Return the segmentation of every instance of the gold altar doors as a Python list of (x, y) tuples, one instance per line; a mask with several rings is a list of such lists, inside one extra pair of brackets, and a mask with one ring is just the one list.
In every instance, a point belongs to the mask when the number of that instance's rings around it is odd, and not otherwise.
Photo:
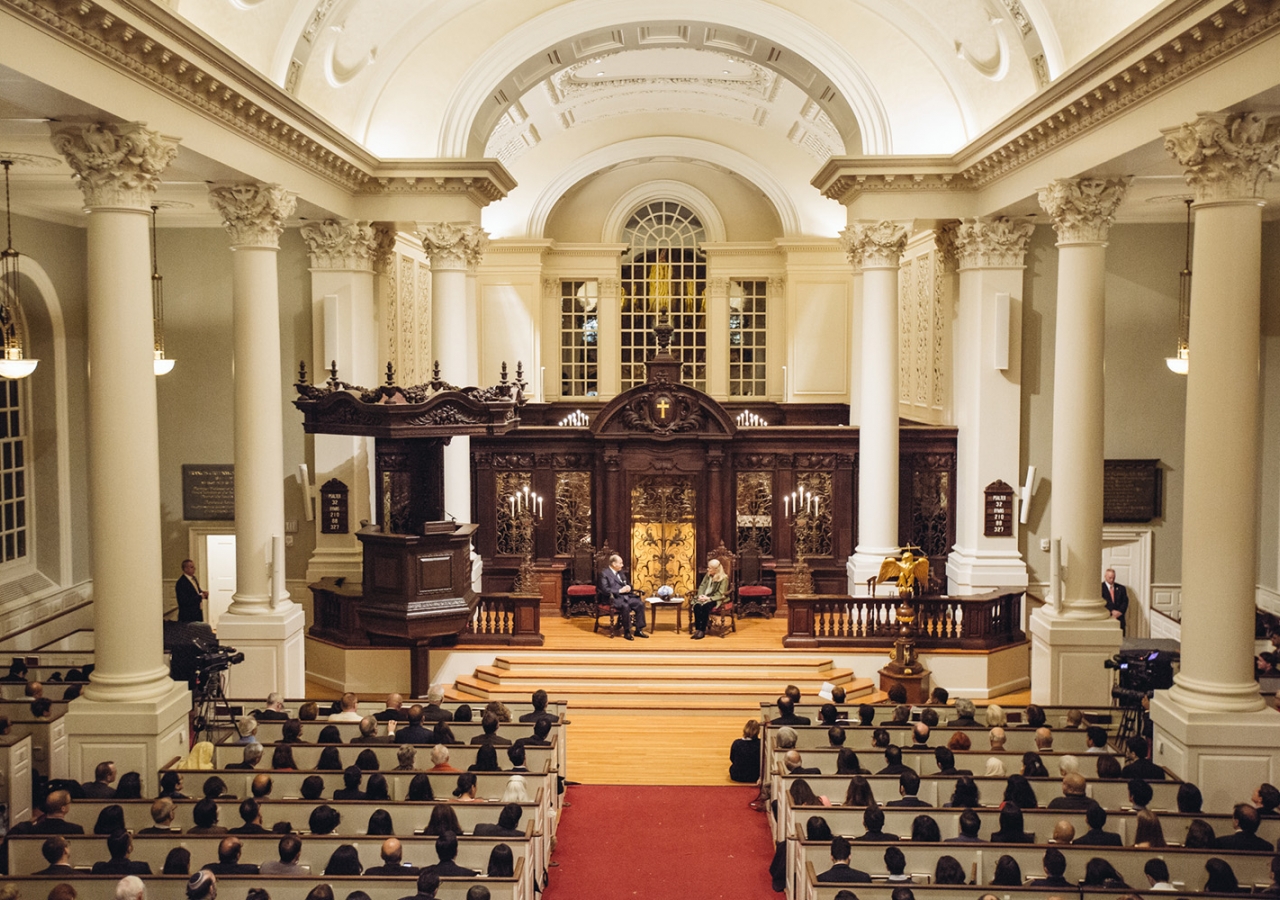
[(630, 499), (631, 518), (632, 584), (646, 596), (652, 596), (662, 584), (671, 586), (678, 595), (688, 593), (696, 587), (696, 506), (697, 494), (694, 475), (642, 475), (633, 480)]

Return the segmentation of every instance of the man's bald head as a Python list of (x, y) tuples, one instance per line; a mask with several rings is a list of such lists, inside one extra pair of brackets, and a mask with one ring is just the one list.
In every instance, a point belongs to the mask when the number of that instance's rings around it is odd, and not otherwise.
[(802, 765), (802, 757), (798, 750), (791, 749), (784, 755), (784, 763), (788, 771), (794, 770)]
[(386, 705), (388, 709), (400, 709), (403, 704), (403, 698), (401, 694), (397, 693), (390, 693), (386, 699)]
[(271, 792), (273, 785), (271, 777), (265, 774), (259, 774), (254, 777), (251, 786), (252, 794), (254, 798), (268, 797)]
[(1066, 796), (1084, 796), (1086, 787), (1086, 778), (1077, 772), (1065, 775), (1062, 781), (1062, 793)]
[(1070, 821), (1064, 819), (1058, 821), (1053, 830), (1052, 841), (1055, 843), (1064, 843), (1068, 844), (1073, 842), (1075, 837), (1075, 830)]
[(381, 857), (384, 862), (389, 865), (400, 865), (402, 858), (402, 843), (396, 838), (392, 837), (384, 841), (381, 848)]
[(997, 726), (992, 728), (989, 733), (990, 745), (990, 750), (1000, 750), (1004, 749), (1006, 738), (1005, 730), (1001, 727)]
[(1043, 751), (1047, 751), (1052, 750), (1053, 742), (1053, 734), (1050, 728), (1046, 727), (1039, 727), (1035, 733), (1035, 743), (1038, 750)]

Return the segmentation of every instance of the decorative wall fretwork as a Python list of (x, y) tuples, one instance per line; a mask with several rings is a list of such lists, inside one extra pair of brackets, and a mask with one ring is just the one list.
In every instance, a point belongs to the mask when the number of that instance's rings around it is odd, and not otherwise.
[(692, 476), (653, 475), (637, 478), (631, 491), (632, 557), (632, 583), (649, 596), (663, 585), (670, 585), (678, 595), (690, 592), (696, 587), (696, 490)]
[(763, 557), (772, 554), (772, 541), (773, 481), (771, 472), (739, 472), (737, 476), (736, 511), (737, 547), (755, 546)]
[(531, 533), (525, 528), (512, 505), (511, 498), (529, 488), (531, 483), (531, 472), (527, 471), (499, 471), (496, 476), (496, 504), (497, 526), (496, 536), (498, 553), (508, 555), (523, 555), (531, 550)]
[(818, 501), (816, 514), (804, 510), (794, 517), (793, 536), (795, 557), (831, 556), (832, 550), (832, 478), (828, 471), (805, 471), (797, 474), (796, 483), (798, 488), (803, 487), (805, 494), (812, 494)]
[(570, 556), (578, 543), (584, 540), (590, 541), (592, 534), (592, 488), (591, 473), (586, 471), (559, 471), (556, 475), (555, 502), (556, 522), (556, 553)]

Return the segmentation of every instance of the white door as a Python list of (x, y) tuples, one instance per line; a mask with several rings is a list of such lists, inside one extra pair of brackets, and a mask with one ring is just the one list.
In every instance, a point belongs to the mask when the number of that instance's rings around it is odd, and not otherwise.
[(210, 625), (216, 629), (220, 616), (230, 605), (236, 586), (236, 559), (234, 534), (211, 534), (206, 536), (206, 557), (207, 569), (204, 584), (209, 593), (207, 604), (207, 619)]
[(1103, 533), (1102, 570), (1099, 574), (1099, 590), (1103, 574), (1107, 568), (1115, 569), (1117, 582), (1126, 586), (1129, 598), (1126, 637), (1150, 638), (1151, 572), (1151, 534), (1149, 530), (1106, 527)]

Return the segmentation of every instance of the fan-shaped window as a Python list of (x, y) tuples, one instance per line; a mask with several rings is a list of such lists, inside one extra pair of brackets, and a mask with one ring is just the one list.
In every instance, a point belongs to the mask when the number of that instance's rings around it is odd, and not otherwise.
[(621, 385), (623, 391), (645, 382), (645, 361), (658, 347), (653, 328), (661, 316), (669, 316), (673, 330), (670, 350), (682, 361), (682, 381), (696, 388), (706, 390), (705, 258), (698, 245), (705, 240), (704, 228), (694, 213), (682, 204), (670, 201), (653, 201), (639, 208), (625, 225), (624, 238), (629, 247), (622, 260)]

